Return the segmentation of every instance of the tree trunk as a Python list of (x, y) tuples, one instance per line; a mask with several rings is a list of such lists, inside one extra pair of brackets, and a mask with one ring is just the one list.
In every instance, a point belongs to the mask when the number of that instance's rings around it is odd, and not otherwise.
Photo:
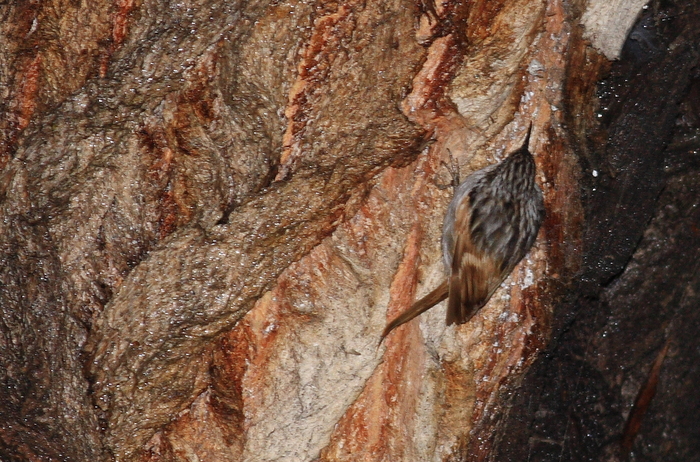
[[(691, 0), (670, 1), (644, 10), (624, 49), (623, 43), (643, 6), (640, 1), (476, 0), (469, 2), (285, 2), (200, 0), (22, 1), (1, 5), (0, 120), (0, 460), (237, 461), (354, 461), (609, 460), (634, 454), (642, 460), (699, 460), (698, 399), (691, 385), (697, 380), (697, 316), (700, 178), (696, 151), (700, 132), (697, 9)], [(535, 247), (469, 324), (446, 327), (442, 305), (396, 330), (380, 346), (379, 337), (386, 322), (444, 279), (439, 237), (454, 163), (462, 176), (499, 160), (519, 146), (531, 121), (531, 144), (548, 213)]]

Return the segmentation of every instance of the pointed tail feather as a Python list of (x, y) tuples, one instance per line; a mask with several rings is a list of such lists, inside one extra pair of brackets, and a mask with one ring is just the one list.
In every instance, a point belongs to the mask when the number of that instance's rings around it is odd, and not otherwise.
[(427, 295), (415, 303), (407, 310), (402, 313), (387, 324), (381, 336), (380, 343), (395, 328), (409, 321), (423, 313), (438, 303), (446, 299), (448, 295), (448, 290), (447, 279), (443, 283)]

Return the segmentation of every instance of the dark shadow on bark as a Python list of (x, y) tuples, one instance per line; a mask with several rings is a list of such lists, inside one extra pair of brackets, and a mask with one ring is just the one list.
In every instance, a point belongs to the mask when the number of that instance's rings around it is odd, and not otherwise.
[(658, 388), (642, 420), (641, 428), (634, 441), (629, 461), (700, 461), (700, 399), (696, 385), (700, 380), (698, 345), (700, 276), (698, 265), (700, 246), (700, 70), (698, 66), (700, 11), (694, 1), (652, 3), (629, 36), (620, 61), (613, 64), (609, 77), (599, 84), (600, 108), (599, 129), (590, 136), (588, 149), (581, 150), (584, 170), (583, 199), (586, 209), (584, 267), (578, 282), (564, 303), (555, 309), (554, 336), (549, 348), (530, 370), (516, 396), (500, 436), (500, 446), (492, 461), (609, 461), (626, 459), (620, 448), (623, 429), (638, 392), (648, 378), (655, 359), (668, 338), (671, 347), (660, 369)]

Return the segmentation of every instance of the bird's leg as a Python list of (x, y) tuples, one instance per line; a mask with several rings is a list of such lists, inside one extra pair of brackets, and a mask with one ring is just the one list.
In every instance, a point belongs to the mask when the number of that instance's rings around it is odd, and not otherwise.
[(452, 154), (450, 149), (447, 149), (449, 161), (449, 164), (442, 159), (441, 164), (447, 169), (450, 174), (452, 179), (451, 183), (447, 184), (441, 184), (436, 181), (435, 183), (438, 189), (442, 190), (446, 189), (451, 186), (455, 190), (459, 186), (460, 182), (460, 177), (459, 164), (456, 160)]

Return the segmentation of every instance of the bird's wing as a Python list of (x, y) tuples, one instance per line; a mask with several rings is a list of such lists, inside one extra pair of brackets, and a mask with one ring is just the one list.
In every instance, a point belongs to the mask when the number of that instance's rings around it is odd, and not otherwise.
[[(446, 325), (465, 323), (487, 302), (502, 280), (500, 262), (496, 262), (481, 249), (477, 248), (472, 241), (469, 232), (457, 232), (454, 249), (451, 272), (448, 284), (448, 303)], [(455, 230), (470, 230), (470, 222), (471, 218), (469, 197), (465, 197), (458, 205), (455, 216)]]

